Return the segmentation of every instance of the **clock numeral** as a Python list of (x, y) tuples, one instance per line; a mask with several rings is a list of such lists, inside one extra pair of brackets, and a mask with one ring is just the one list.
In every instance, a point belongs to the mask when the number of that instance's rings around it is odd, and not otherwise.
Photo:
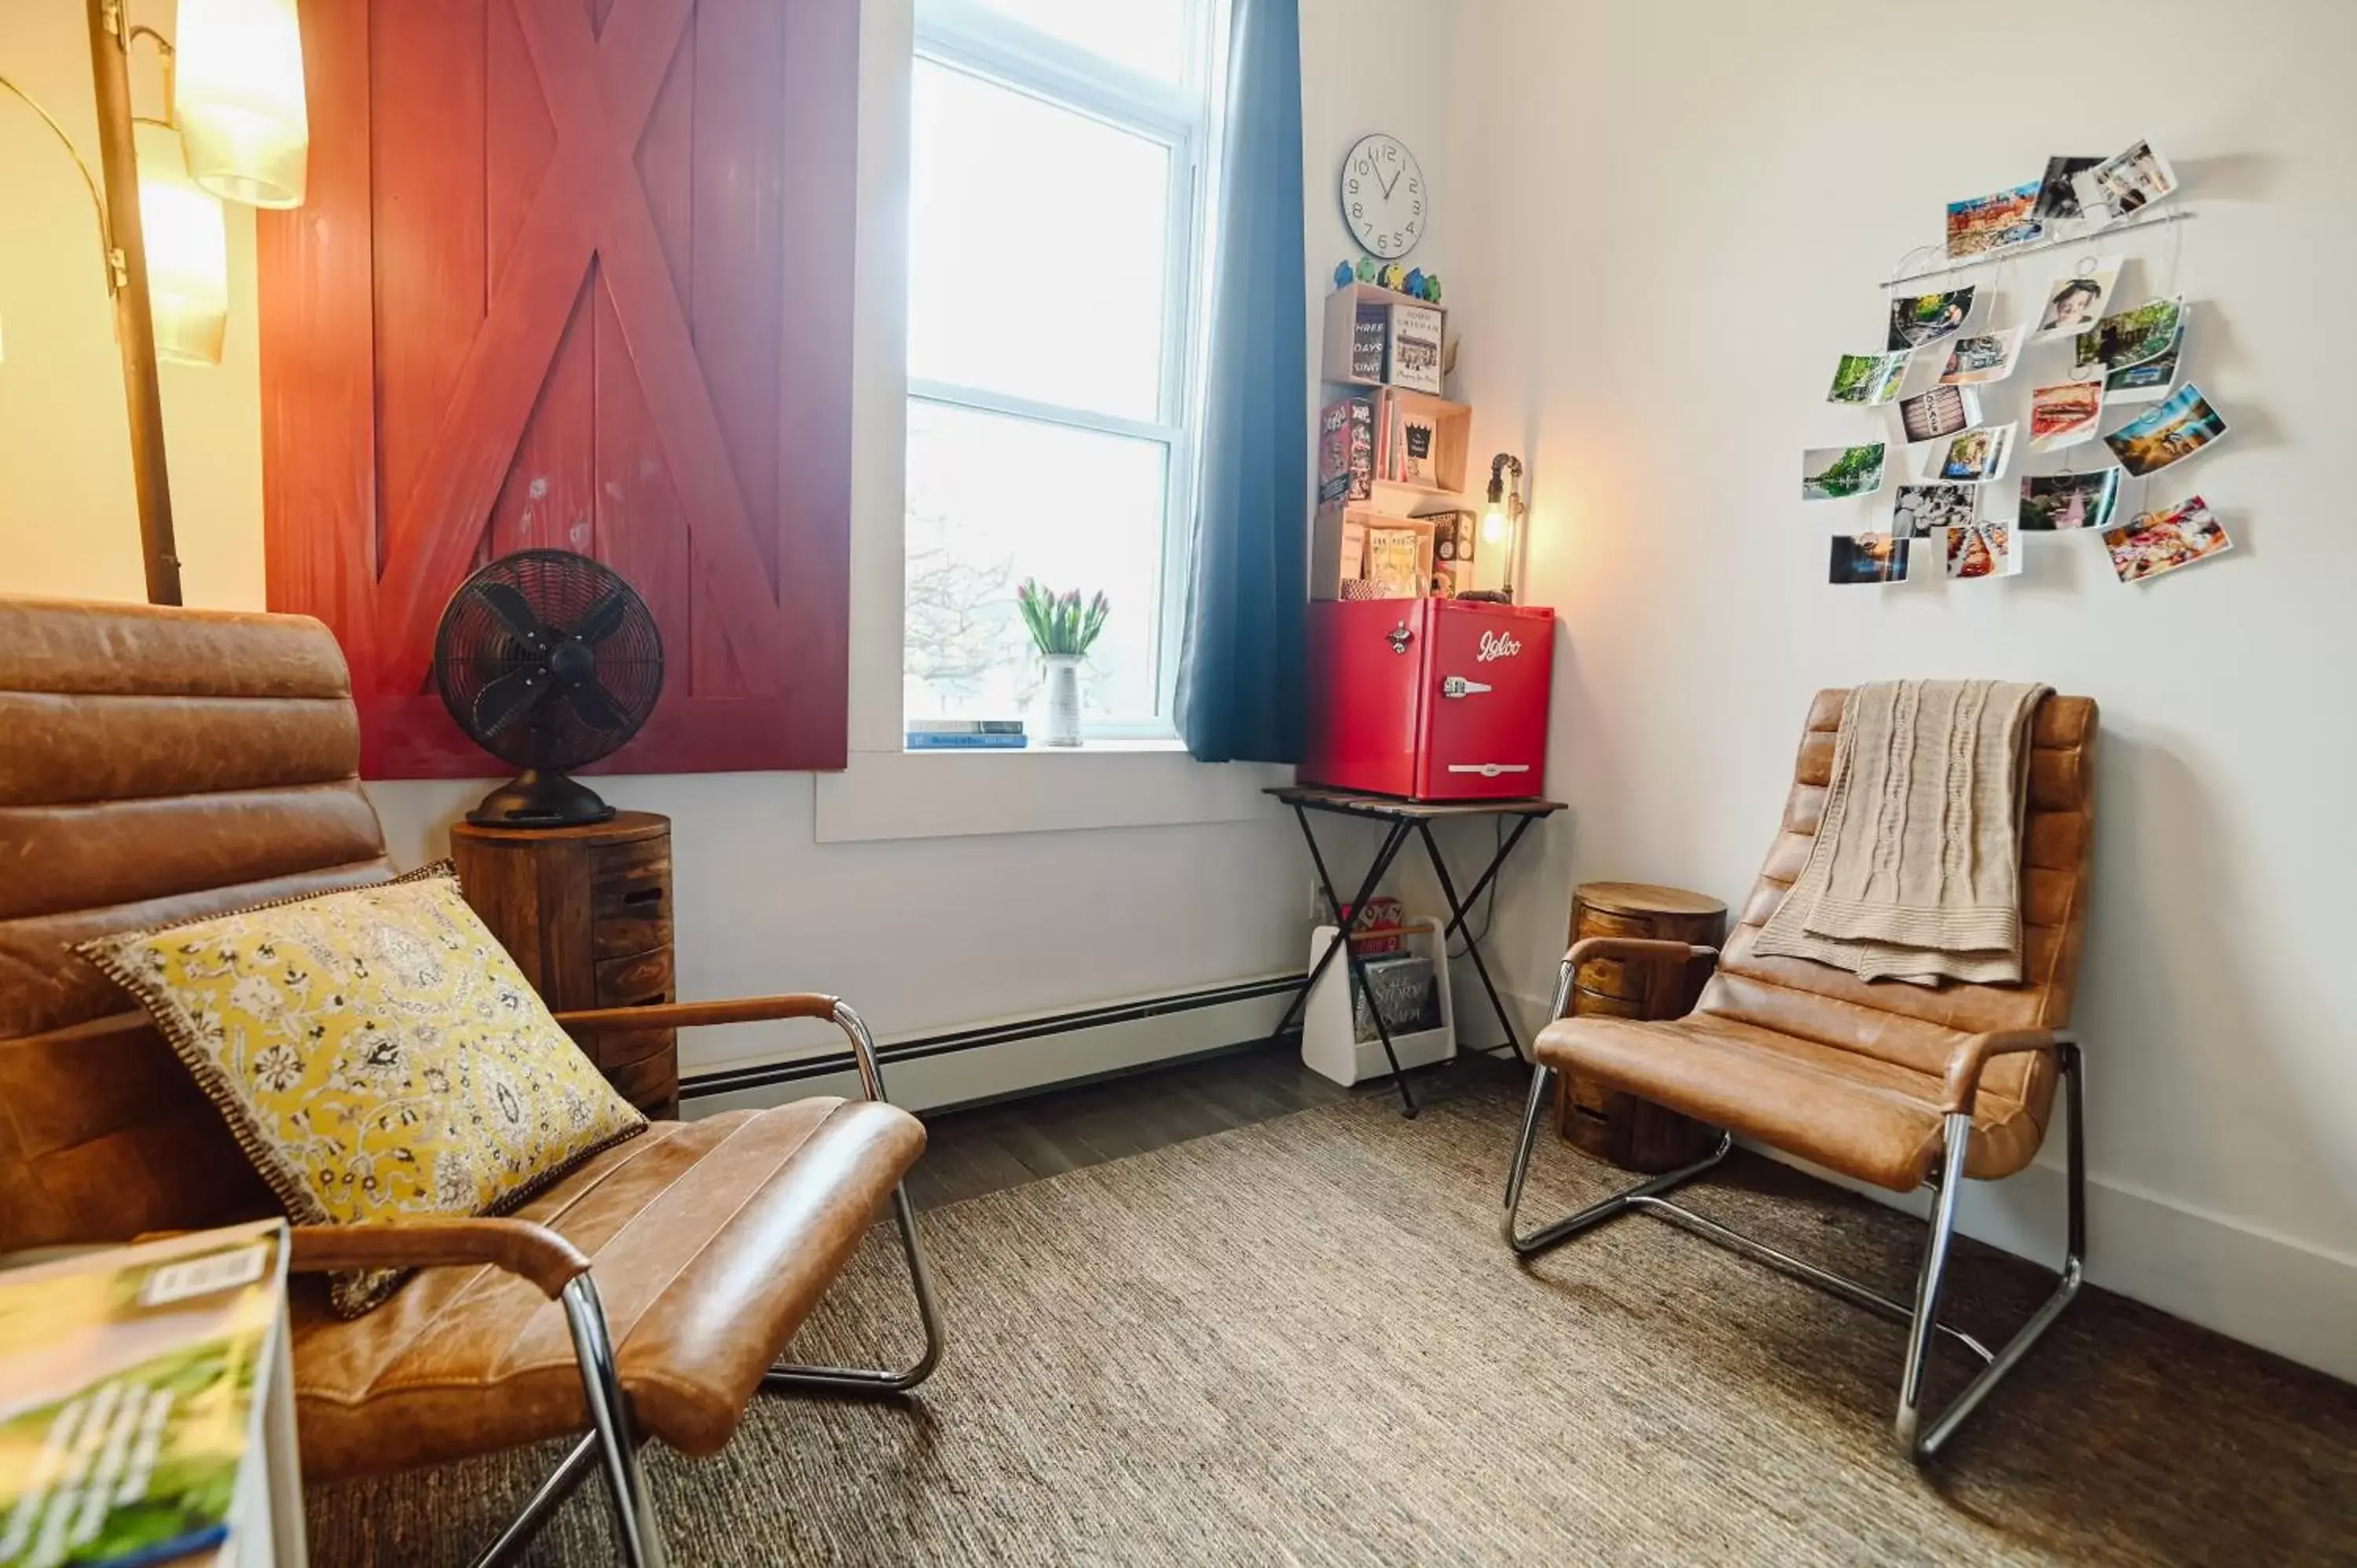
[(1352, 194), (1356, 194), (1360, 188), (1360, 180), (1354, 177), (1348, 181), (1347, 189)]
[(1411, 209), (1412, 214), (1421, 214), (1423, 205), (1419, 199), (1412, 203)]
[(1411, 177), (1407, 183), (1407, 189), (1412, 194), (1421, 193), (1420, 180)]
[(1351, 207), (1351, 212), (1353, 219), (1362, 219), (1364, 214), (1361, 203), (1354, 201)]
[(1368, 160), (1361, 157), (1355, 164), (1356, 171), (1362, 176), (1372, 173), (1372, 168)]

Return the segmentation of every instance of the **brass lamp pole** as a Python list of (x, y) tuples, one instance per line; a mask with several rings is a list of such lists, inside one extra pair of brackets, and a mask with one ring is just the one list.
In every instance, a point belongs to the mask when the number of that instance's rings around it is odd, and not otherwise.
[(88, 0), (88, 16), (103, 179), (105, 227), (101, 239), (109, 246), (109, 279), (116, 307), (116, 334), (124, 368), (135, 485), (148, 600), (151, 604), (178, 606), (183, 599), (167, 467), (161, 398), (135, 157), (128, 64), (132, 32), (121, 0)]

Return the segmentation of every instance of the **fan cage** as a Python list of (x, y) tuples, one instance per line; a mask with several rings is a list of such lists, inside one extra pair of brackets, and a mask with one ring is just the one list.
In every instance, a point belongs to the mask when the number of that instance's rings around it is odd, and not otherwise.
[[(493, 756), (520, 768), (568, 770), (597, 761), (625, 746), (651, 713), (662, 686), (663, 660), (659, 633), (646, 604), (623, 577), (589, 557), (561, 550), (532, 550), (496, 559), (477, 571), (454, 593), (437, 631), (434, 668), (445, 704), (460, 728)], [(474, 715), (482, 691), (501, 677), (542, 665), (543, 656), (513, 633), (483, 596), (484, 587), (501, 583), (518, 591), (542, 625), (559, 637), (568, 634), (590, 611), (616, 594), (623, 596), (625, 610), (619, 626), (591, 648), (597, 681), (628, 721), (619, 728), (593, 725), (564, 694), (548, 695), (494, 734), (482, 734)]]

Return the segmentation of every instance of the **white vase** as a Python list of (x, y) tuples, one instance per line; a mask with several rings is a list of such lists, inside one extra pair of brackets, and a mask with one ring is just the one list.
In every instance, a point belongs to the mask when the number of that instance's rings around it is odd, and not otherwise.
[(1043, 655), (1047, 673), (1045, 744), (1050, 746), (1075, 747), (1082, 746), (1081, 721), (1080, 673), (1082, 655)]

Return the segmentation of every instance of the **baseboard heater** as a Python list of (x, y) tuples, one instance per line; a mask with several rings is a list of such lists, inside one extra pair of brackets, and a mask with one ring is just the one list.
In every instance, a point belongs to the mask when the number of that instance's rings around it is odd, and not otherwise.
[[(1246, 1002), (1289, 995), (1303, 983), (1299, 976), (1276, 976), (919, 1037), (879, 1047), (879, 1062), (886, 1066)], [(682, 1075), (678, 1090), (683, 1101), (762, 1089), (856, 1070), (852, 1056), (845, 1049), (775, 1063)], [(1255, 1042), (1237, 1041), (1191, 1055), (1212, 1056)]]

